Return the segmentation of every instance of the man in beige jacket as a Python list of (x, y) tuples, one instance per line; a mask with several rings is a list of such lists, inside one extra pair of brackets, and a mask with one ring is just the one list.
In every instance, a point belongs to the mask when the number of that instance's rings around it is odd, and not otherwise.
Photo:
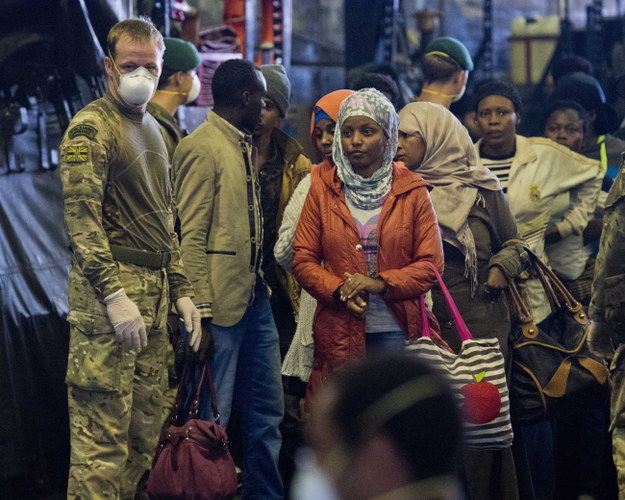
[[(233, 405), (240, 411), (244, 454), (243, 496), (267, 499), (283, 498), (283, 488), (277, 466), (281, 440), (279, 429), (284, 407), (280, 373), (279, 341), (269, 302), (268, 288), (261, 269), (262, 259), (263, 223), (258, 176), (254, 163), (251, 133), (262, 117), (266, 84), (262, 72), (248, 61), (232, 59), (221, 64), (215, 72), (212, 83), (214, 106), (203, 123), (179, 143), (173, 158), (174, 183), (181, 229), (182, 260), (194, 286), (204, 334), (212, 334), (214, 349), (211, 365), (222, 426), (227, 426)], [(200, 418), (212, 419), (209, 401), (201, 402)]]

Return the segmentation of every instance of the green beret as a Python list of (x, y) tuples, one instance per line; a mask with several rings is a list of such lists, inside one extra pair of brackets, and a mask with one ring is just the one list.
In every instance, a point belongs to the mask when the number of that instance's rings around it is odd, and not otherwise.
[(441, 37), (435, 39), (426, 46), (425, 52), (425, 56), (432, 55), (437, 55), (444, 58), (449, 58), (464, 70), (471, 71), (474, 69), (473, 61), (465, 45), (458, 40), (451, 37)]
[(163, 57), (163, 67), (173, 71), (189, 71), (197, 68), (201, 61), (200, 56), (195, 46), (190, 42), (177, 38), (164, 38), (165, 50)]

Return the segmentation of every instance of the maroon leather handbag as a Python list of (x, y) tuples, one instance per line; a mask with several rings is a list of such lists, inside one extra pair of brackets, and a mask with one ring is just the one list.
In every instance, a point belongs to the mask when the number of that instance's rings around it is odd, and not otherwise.
[[(228, 438), (224, 429), (220, 426), (215, 391), (208, 363), (202, 364), (202, 372), (191, 408), (183, 424), (178, 423), (189, 363), (185, 364), (180, 382), (171, 423), (161, 436), (147, 484), (148, 495), (152, 499), (167, 499), (220, 500), (233, 498), (237, 490), (237, 476), (234, 462), (228, 448)], [(209, 383), (212, 410), (215, 418), (214, 422), (198, 419), (200, 395), (204, 383)]]

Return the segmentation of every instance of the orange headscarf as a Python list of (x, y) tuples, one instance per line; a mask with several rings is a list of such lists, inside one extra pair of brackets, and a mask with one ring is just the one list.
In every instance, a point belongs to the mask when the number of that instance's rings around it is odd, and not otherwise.
[(315, 123), (315, 116), (318, 110), (321, 110), (325, 113), (335, 122), (338, 120), (338, 115), (341, 104), (345, 98), (354, 93), (353, 90), (341, 89), (328, 93), (319, 99), (313, 108), (310, 123), (310, 131), (311, 143), (316, 150), (316, 144), (314, 131)]

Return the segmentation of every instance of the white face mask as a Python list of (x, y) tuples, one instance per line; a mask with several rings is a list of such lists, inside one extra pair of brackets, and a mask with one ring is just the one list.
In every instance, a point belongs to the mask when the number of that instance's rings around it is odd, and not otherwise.
[(162, 89), (157, 89), (157, 92), (174, 95), (179, 95), (186, 96), (185, 103), (183, 104), (188, 104), (194, 101), (198, 96), (200, 92), (201, 88), (201, 83), (199, 78), (197, 74), (194, 74), (192, 78), (192, 83), (191, 87), (188, 92), (171, 91)]
[(124, 74), (120, 74), (120, 80), (118, 90), (120, 97), (128, 104), (139, 107), (145, 105), (154, 95), (158, 81), (158, 78), (143, 67), (139, 67), (134, 70)]
[(196, 100), (200, 92), (201, 88), (201, 83), (199, 78), (197, 74), (194, 74), (193, 77), (192, 85), (189, 91), (186, 99), (185, 104), (188, 104)]

